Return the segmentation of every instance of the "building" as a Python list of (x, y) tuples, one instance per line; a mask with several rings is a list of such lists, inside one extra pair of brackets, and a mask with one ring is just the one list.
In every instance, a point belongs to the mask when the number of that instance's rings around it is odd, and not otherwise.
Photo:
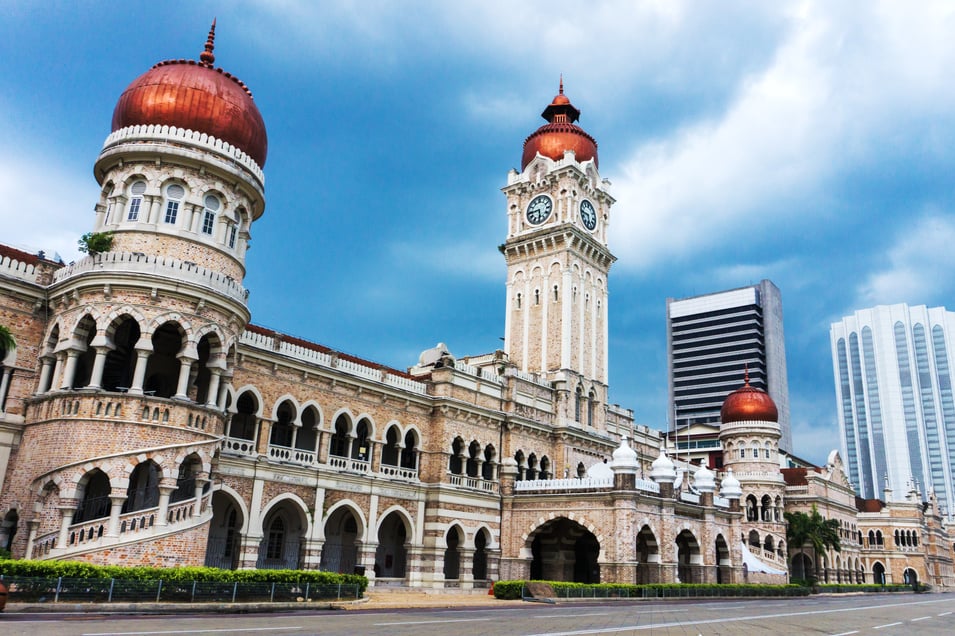
[(941, 307), (931, 308), (898, 304), (861, 310), (832, 324), (830, 331), (839, 426), (850, 479), (860, 494), (867, 498), (876, 498), (887, 479), (890, 491), (904, 501), (913, 490), (934, 494), (944, 515), (951, 519), (954, 513), (953, 470), (955, 463), (955, 403), (949, 366), (955, 352), (955, 314)]
[[(117, 101), (110, 132), (93, 168), (101, 190), (90, 223), (93, 232), (113, 232), (110, 249), (68, 265), (0, 246), (0, 324), (10, 327), (18, 346), (3, 352), (0, 430), (0, 545), (19, 557), (103, 563), (363, 571), (373, 585), (475, 588), (502, 578), (543, 578), (589, 582), (785, 582), (790, 554), (781, 517), (788, 490), (778, 469), (780, 429), (774, 400), (747, 381), (722, 404), (720, 439), (726, 448), (725, 472), (668, 458), (662, 432), (634, 424), (632, 411), (607, 403), (607, 281), (614, 258), (607, 246), (614, 200), (598, 170), (597, 142), (575, 123), (581, 115), (561, 89), (542, 113), (547, 122), (525, 139), (520, 170), (509, 171), (504, 191), (508, 231), (501, 249), (507, 271), (504, 350), (457, 357), (442, 344), (421, 353), (417, 363), (402, 371), (253, 324), (246, 300), (245, 251), (256, 221), (265, 213), (266, 128), (247, 86), (215, 66), (213, 30), (198, 61), (162, 61), (131, 83)], [(952, 582), (937, 556), (913, 566), (921, 580)], [(901, 576), (890, 563), (886, 577)]]
[(792, 453), (792, 444), (781, 295), (779, 290), (770, 280), (762, 280), (759, 284), (726, 291), (679, 299), (667, 298), (667, 349), (670, 414), (669, 431), (700, 435), (715, 449), (720, 409), (726, 397), (739, 386), (739, 381), (746, 369), (752, 386), (768, 392), (778, 406), (781, 431), (780, 449)]

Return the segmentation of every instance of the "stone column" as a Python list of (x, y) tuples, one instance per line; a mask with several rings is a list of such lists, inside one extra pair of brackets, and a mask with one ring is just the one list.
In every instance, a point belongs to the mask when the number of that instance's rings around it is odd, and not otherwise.
[(461, 589), (474, 589), (473, 563), (475, 550), (464, 548), (459, 548), (459, 556), (460, 560), (459, 567), (459, 584)]
[(168, 525), (168, 512), (170, 496), (176, 489), (175, 483), (170, 480), (163, 479), (158, 487), (159, 493), (158, 509), (156, 525), (160, 526), (164, 526)]
[(35, 518), (28, 521), (27, 524), (29, 529), (26, 550), (24, 558), (31, 559), (35, 543), (37, 532), (40, 524), (40, 520)]
[(66, 357), (66, 353), (61, 351), (54, 354), (55, 356), (55, 363), (50, 389), (55, 390), (59, 389), (61, 383), (61, 379), (63, 375), (63, 368)]
[(69, 349), (66, 353), (66, 360), (62, 378), (60, 384), (60, 388), (65, 389), (70, 389), (74, 380), (76, 369), (77, 360), (80, 353), (77, 349)]
[(12, 368), (5, 368), (3, 371), (2, 378), (0, 378), (0, 413), (5, 412), (5, 403), (13, 370)]
[(189, 400), (188, 392), (188, 384), (191, 368), (196, 359), (188, 355), (181, 355), (177, 357), (180, 362), (180, 367), (176, 394), (173, 397), (173, 399), (182, 400)]
[(101, 389), (102, 385), (102, 378), (104, 371), (106, 359), (110, 348), (105, 346), (95, 347), (96, 353), (90, 378), (87, 388), (96, 389)]
[(144, 349), (136, 348), (137, 359), (134, 370), (132, 384), (128, 390), (129, 394), (134, 395), (142, 395), (148, 359), (151, 353), (151, 349)]
[(203, 500), (203, 492), (206, 484), (209, 483), (208, 473), (198, 473), (195, 478), (195, 502), (193, 510), (193, 515), (198, 516), (202, 514)]
[(69, 528), (72, 524), (73, 518), (76, 511), (77, 502), (74, 500), (63, 499), (58, 507), (61, 513), (61, 523), (59, 535), (57, 540), (56, 547), (61, 548), (67, 548), (69, 540)]
[(374, 569), (378, 544), (377, 542), (368, 542), (361, 545), (358, 550), (358, 560), (359, 564), (365, 567), (365, 575), (369, 581), (369, 587), (373, 587), (376, 577)]
[(118, 537), (119, 535), (121, 510), (127, 498), (126, 493), (120, 494), (111, 493), (109, 497), (111, 504), (109, 519), (105, 535), (109, 537)]
[(52, 355), (47, 354), (41, 357), (41, 366), (40, 377), (37, 388), (36, 394), (39, 395), (49, 391), (51, 386), (52, 372), (55, 359)]
[(229, 393), (232, 387), (231, 382), (232, 377), (231, 372), (224, 372), (223, 374), (224, 382), (220, 383), (220, 388), (217, 405), (218, 409), (225, 412)]
[(218, 405), (219, 392), (219, 388), (222, 371), (217, 368), (209, 368), (211, 374), (207, 394), (206, 406), (210, 408), (214, 408)]

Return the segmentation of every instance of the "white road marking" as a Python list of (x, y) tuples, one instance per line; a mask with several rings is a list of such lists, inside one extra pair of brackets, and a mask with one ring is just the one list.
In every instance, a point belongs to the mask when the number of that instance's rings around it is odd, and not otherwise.
[(937, 615), (938, 617), (950, 615), (953, 613), (951, 612), (945, 612)]
[(161, 631), (116, 632), (92, 633), (86, 633), (82, 636), (138, 636), (161, 635), (188, 634), (223, 633), (256, 632), (269, 631), (296, 630), (304, 628), (292, 626), (294, 627), (273, 627), (251, 628), (211, 629), (171, 630)]
[(886, 627), (897, 626), (902, 624), (902, 622), (893, 622), (895, 623), (886, 624), (878, 626), (873, 627), (873, 629), (881, 629)]
[(922, 617), (911, 619), (912, 622), (915, 622), (925, 620), (932, 618), (931, 616), (924, 616), (926, 617)]
[(897, 606), (904, 606), (943, 603), (951, 602), (951, 599), (874, 605), (845, 608), (813, 610), (809, 611), (759, 615), (755, 615), (688, 621), (660, 623), (641, 625), (632, 625), (613, 628), (605, 627), (598, 629), (592, 629), (562, 632), (549, 632), (534, 634), (527, 636), (582, 636), (594, 634), (603, 634), (656, 629), (667, 627), (684, 627), (691, 625), (713, 624), (803, 616), (862, 611)]
[(376, 623), (375, 626), (392, 626), (415, 625), (420, 625), (440, 623), (453, 623), (476, 622), (485, 622), (493, 619), (487, 618), (475, 618), (473, 619), (446, 619), (438, 620), (416, 621), (405, 621), (381, 623)]
[(845, 632), (833, 635), (831, 636), (848, 636), (859, 633), (858, 629), (853, 631)]

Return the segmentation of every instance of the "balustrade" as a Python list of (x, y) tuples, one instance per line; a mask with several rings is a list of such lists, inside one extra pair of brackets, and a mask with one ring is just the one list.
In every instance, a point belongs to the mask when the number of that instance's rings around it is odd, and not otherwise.
[(450, 483), (455, 486), (458, 486), (486, 492), (497, 492), (497, 483), (479, 478), (448, 473)]

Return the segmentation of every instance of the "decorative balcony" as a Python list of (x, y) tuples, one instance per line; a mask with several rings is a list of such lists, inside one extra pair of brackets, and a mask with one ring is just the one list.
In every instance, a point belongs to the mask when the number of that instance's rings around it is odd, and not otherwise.
[(480, 478), (448, 473), (449, 481), (452, 485), (495, 494), (498, 490), (498, 483)]

